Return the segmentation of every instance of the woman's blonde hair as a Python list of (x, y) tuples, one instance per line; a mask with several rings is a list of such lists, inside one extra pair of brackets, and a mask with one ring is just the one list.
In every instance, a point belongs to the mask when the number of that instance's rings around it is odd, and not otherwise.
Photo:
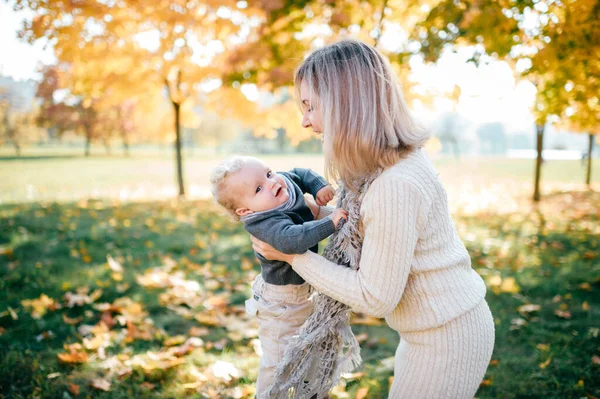
[(340, 179), (345, 185), (352, 187), (361, 177), (392, 166), (407, 152), (423, 146), (428, 137), (427, 131), (412, 118), (405, 102), (401, 87), (386, 57), (382, 56), (375, 48), (359, 41), (346, 39), (326, 46), (315, 51), (306, 58), (296, 71), (295, 78), (296, 97), (301, 107), (300, 89), (301, 83), (305, 82), (308, 88), (310, 105), (320, 111), (322, 124), (326, 175), (331, 182)]

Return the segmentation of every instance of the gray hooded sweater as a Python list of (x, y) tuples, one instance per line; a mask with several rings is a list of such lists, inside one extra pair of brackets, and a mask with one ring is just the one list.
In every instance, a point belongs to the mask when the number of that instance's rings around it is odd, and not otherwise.
[[(324, 179), (309, 169), (295, 168), (288, 172), (277, 172), (285, 178), (289, 193), (289, 199), (283, 204), (273, 209), (261, 212), (257, 212), (241, 218), (245, 228), (251, 235), (269, 244), (280, 252), (288, 254), (302, 254), (308, 250), (318, 253), (318, 243), (334, 233), (335, 225), (330, 217), (315, 221), (311, 211), (304, 201), (303, 193), (309, 193), (315, 198), (318, 191), (328, 184)], [(265, 282), (275, 285), (298, 285), (304, 283), (303, 279), (296, 273), (288, 263), (282, 261), (268, 260), (261, 255), (255, 252), (261, 266), (261, 273)]]

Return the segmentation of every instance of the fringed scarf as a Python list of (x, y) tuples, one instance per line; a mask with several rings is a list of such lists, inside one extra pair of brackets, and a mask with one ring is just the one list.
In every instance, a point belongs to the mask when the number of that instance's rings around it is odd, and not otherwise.
[[(320, 293), (313, 295), (314, 311), (301, 328), (298, 334), (287, 346), (282, 361), (278, 364), (274, 381), (267, 391), (266, 398), (275, 399), (291, 398), (296, 399), (319, 399), (326, 398), (328, 393), (338, 382), (342, 373), (351, 371), (361, 363), (360, 347), (350, 327), (350, 308), (346, 305)], [(380, 174), (378, 173), (363, 180), (357, 192), (347, 190), (341, 184), (338, 190), (338, 200), (337, 207), (347, 210), (349, 214), (347, 222), (333, 234), (322, 255), (334, 263), (356, 270), (359, 265), (363, 240), (363, 232), (359, 222), (361, 204), (364, 196), (371, 183)]]

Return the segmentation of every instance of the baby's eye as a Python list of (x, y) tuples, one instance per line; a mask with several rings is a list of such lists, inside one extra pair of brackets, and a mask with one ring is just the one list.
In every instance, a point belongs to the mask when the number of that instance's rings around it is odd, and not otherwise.
[(270, 178), (272, 176), (272, 172), (270, 171), (269, 171), (266, 176), (268, 177), (266, 178)]
[(258, 186), (255, 193), (256, 193), (260, 192), (262, 188), (260, 187), (262, 186)]

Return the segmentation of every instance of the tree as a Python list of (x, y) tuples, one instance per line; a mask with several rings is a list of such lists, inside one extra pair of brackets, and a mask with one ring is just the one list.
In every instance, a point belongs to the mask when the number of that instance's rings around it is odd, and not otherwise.
[(85, 2), (40, 2), (29, 0), (17, 0), (15, 8), (30, 8), (37, 16), (23, 27), (22, 37), (32, 42), (42, 37), (53, 42), (59, 60), (79, 65), (87, 65), (90, 59), (112, 63), (104, 67), (102, 75), (90, 76), (98, 89), (106, 82), (117, 93), (130, 89), (138, 90), (136, 97), (143, 97), (146, 90), (159, 87), (165, 90), (171, 102), (174, 115), (175, 146), (179, 195), (185, 196), (183, 175), (181, 145), (181, 108), (186, 99), (190, 97), (199, 83), (208, 78), (218, 76), (220, 71), (209, 64), (218, 50), (218, 43), (235, 34), (239, 27), (233, 20), (236, 14), (224, 12), (224, 7), (234, 11), (236, 4), (233, 0), (217, 0), (201, 2), (193, 0), (159, 0), (151, 3), (128, 0), (90, 4)]
[(577, 72), (579, 87), (583, 94), (597, 98), (597, 87), (590, 85), (591, 79), (598, 76), (598, 43), (600, 36), (597, 32), (600, 7), (598, 0), (586, 0), (570, 2), (539, 2), (535, 1), (507, 2), (487, 0), (477, 2), (442, 0), (432, 7), (426, 18), (418, 24), (412, 34), (412, 38), (418, 43), (420, 53), (429, 61), (437, 61), (444, 51), (453, 51), (459, 46), (472, 46), (474, 62), (484, 62), (496, 57), (505, 59), (515, 66), (519, 65), (523, 77), (532, 81), (537, 89), (536, 103), (533, 110), (536, 120), (537, 153), (533, 199), (538, 202), (541, 198), (539, 187), (541, 174), (544, 127), (549, 120), (563, 116), (570, 102), (574, 100), (574, 95), (565, 89), (572, 72)]
[(36, 109), (20, 110), (14, 108), (11, 103), (10, 95), (0, 99), (0, 144), (6, 140), (14, 146), (16, 155), (21, 156), (22, 147), (25, 142), (34, 140), (39, 137), (40, 133), (35, 124), (36, 113)]

